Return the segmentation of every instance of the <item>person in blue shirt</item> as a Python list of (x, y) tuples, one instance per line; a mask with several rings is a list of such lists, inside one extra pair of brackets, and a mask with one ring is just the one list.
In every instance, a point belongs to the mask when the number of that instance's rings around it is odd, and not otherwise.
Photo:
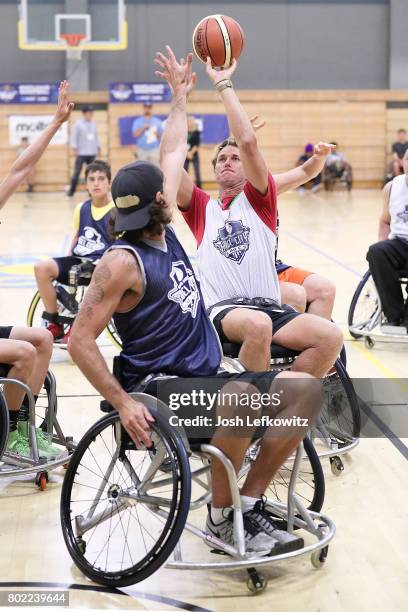
[(136, 158), (141, 161), (149, 161), (159, 166), (159, 153), (160, 145), (163, 129), (161, 120), (153, 115), (152, 105), (149, 101), (143, 104), (143, 115), (134, 120), (132, 127), (132, 133), (136, 140)]

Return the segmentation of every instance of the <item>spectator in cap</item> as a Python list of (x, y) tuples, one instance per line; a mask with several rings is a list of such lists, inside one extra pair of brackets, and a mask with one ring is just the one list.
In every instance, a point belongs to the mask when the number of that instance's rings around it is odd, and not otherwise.
[(69, 197), (73, 196), (76, 190), (83, 165), (87, 165), (95, 160), (95, 158), (100, 156), (100, 144), (95, 121), (93, 119), (93, 106), (85, 106), (82, 110), (83, 117), (76, 122), (73, 129), (71, 137), (71, 147), (75, 157), (75, 165), (69, 189), (67, 193)]
[(163, 131), (162, 121), (153, 115), (153, 107), (151, 102), (145, 102), (143, 105), (143, 115), (134, 120), (132, 127), (132, 133), (136, 140), (136, 150), (135, 157), (141, 161), (149, 161), (159, 166), (159, 158), (160, 142)]
[[(312, 192), (314, 193), (321, 189), (321, 173), (320, 173), (310, 181), (298, 188), (301, 193), (304, 193), (305, 187), (310, 187)], [(304, 153), (298, 158), (297, 166), (301, 165), (313, 156), (314, 152), (314, 145), (311, 143), (307, 143), (304, 149)]]

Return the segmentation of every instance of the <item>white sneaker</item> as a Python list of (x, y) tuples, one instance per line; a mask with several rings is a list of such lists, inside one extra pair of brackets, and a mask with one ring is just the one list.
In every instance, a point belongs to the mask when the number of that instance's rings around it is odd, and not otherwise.
[[(279, 554), (290, 552), (301, 548), (305, 545), (303, 539), (280, 529), (274, 519), (272, 514), (266, 509), (266, 503), (264, 498), (256, 502), (253, 509), (248, 511), (244, 515), (245, 518), (250, 518), (252, 522), (258, 525), (258, 527), (268, 535), (278, 541), (279, 545)], [(275, 551), (271, 554), (277, 554)]]
[[(258, 523), (244, 513), (243, 520), (245, 543), (245, 548), (247, 553), (255, 553), (260, 556), (265, 556), (282, 552), (280, 543), (276, 538), (269, 535), (259, 527)], [(234, 536), (234, 527), (233, 523), (234, 513), (233, 509), (226, 509), (228, 514), (222, 522), (215, 524), (212, 520), (210, 514), (208, 514), (206, 524), (206, 533), (216, 537), (230, 546), (235, 547)], [(207, 544), (213, 548), (217, 546), (206, 540)]]
[(402, 336), (406, 336), (407, 334), (407, 329), (404, 324), (399, 325), (383, 324), (385, 325), (381, 325), (381, 331), (385, 334)]

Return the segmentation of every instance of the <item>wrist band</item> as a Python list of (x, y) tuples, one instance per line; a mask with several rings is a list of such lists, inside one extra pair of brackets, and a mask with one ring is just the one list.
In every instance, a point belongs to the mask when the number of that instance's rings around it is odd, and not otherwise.
[(229, 88), (233, 88), (233, 84), (231, 80), (229, 79), (224, 79), (216, 84), (215, 87), (216, 91), (219, 93), (220, 93), (226, 89)]

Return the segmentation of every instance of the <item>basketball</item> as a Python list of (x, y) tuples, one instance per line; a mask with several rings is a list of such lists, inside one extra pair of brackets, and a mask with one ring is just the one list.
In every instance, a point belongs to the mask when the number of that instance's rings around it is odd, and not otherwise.
[(235, 20), (230, 17), (222, 15), (212, 15), (206, 17), (199, 22), (194, 31), (193, 36), (193, 50), (198, 59), (204, 62), (209, 55), (213, 67), (228, 68), (234, 59), (238, 59), (244, 47), (244, 33), (241, 27)]

